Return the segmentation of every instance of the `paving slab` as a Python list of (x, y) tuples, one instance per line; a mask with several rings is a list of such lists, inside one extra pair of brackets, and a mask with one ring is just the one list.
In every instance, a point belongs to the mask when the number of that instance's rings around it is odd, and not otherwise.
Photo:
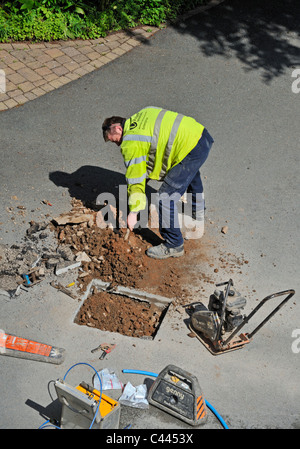
[[(57, 88), (104, 65), (114, 59), (126, 53), (149, 39), (155, 32), (160, 31), (158, 27), (143, 26), (129, 31), (114, 33), (104, 38), (88, 40), (60, 41), (37, 43), (0, 43), (0, 69), (4, 71), (6, 82), (5, 92), (0, 92), (0, 112), (25, 103), (48, 92), (51, 87)], [(33, 83), (43, 80), (42, 87), (37, 91), (34, 86), (25, 85), (26, 80)], [(20, 90), (21, 95), (15, 96), (15, 90)], [(65, 76), (62, 83), (58, 81)], [(51, 74), (53, 79), (48, 79)]]

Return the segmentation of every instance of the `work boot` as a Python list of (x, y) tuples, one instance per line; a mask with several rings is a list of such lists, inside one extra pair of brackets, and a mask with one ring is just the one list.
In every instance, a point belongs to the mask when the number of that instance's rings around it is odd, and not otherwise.
[(168, 247), (163, 243), (159, 245), (154, 247), (149, 248), (146, 252), (147, 255), (152, 258), (160, 259), (164, 259), (172, 257), (179, 257), (183, 255), (184, 255), (184, 247), (183, 245), (176, 247), (172, 247), (170, 248)]

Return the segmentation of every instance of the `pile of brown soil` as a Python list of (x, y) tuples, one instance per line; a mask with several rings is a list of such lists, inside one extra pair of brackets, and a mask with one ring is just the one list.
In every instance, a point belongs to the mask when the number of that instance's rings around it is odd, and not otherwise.
[[(70, 247), (77, 259), (83, 255), (82, 262), (82, 270), (79, 274), (79, 287), (84, 292), (88, 284), (94, 278), (117, 285), (132, 287), (172, 298), (180, 298), (184, 284), (186, 271), (185, 263), (193, 264), (193, 253), (197, 241), (186, 241), (185, 246), (185, 256), (181, 258), (171, 258), (167, 260), (158, 260), (149, 258), (146, 254), (147, 247), (161, 243), (161, 239), (157, 230), (147, 229), (135, 230), (127, 237), (125, 228), (117, 229), (99, 228), (96, 223), (96, 213), (80, 206), (80, 202), (76, 201), (75, 205), (69, 215), (69, 222), (62, 225), (56, 224), (54, 228), (60, 245)], [(78, 218), (80, 210), (83, 215), (94, 216), (94, 220), (72, 223), (72, 214)]]

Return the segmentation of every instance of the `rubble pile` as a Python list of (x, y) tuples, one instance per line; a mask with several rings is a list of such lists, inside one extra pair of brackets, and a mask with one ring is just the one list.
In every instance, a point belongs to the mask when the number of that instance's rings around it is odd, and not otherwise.
[(41, 280), (45, 278), (48, 274), (52, 274), (55, 266), (74, 259), (72, 251), (67, 247), (58, 247), (56, 240), (49, 223), (37, 223), (32, 221), (23, 240), (23, 243), (10, 246), (2, 244), (0, 246), (0, 287), (2, 292), (6, 291), (11, 294), (15, 293), (18, 287), (24, 285), (24, 276), (32, 272), (34, 273), (36, 279)]
[(97, 223), (99, 215), (83, 206), (80, 200), (73, 200), (73, 207), (69, 214), (58, 217), (53, 220), (53, 229), (57, 235), (58, 247), (67, 245), (72, 251), (76, 261), (81, 261), (81, 266), (78, 278), (78, 286), (80, 290), (85, 291), (87, 286), (92, 279), (97, 278), (112, 284), (136, 288), (170, 297), (178, 297), (181, 293), (181, 282), (182, 274), (181, 265), (175, 260), (170, 260), (167, 264), (162, 261), (153, 260), (146, 256), (146, 249), (154, 243), (160, 242), (160, 237), (155, 231), (147, 230), (139, 230), (128, 233), (127, 228), (115, 229), (109, 225), (100, 228)]
[[(99, 227), (99, 220), (104, 221), (99, 213), (85, 207), (80, 200), (72, 199), (72, 208), (69, 212), (54, 218), (48, 223), (37, 223), (32, 220), (24, 238), (24, 243), (9, 247), (5, 245), (0, 245), (0, 287), (2, 294), (6, 291), (10, 295), (15, 295), (20, 288), (27, 288), (24, 284), (24, 275), (33, 272), (38, 281), (46, 280), (54, 287), (59, 288), (66, 293), (67, 289), (61, 283), (64, 277), (59, 275), (65, 269), (76, 267), (73, 271), (77, 292), (74, 297), (81, 298), (91, 280), (98, 278), (113, 285), (130, 287), (150, 293), (158, 294), (179, 301), (184, 291), (182, 262), (175, 259), (166, 262), (150, 259), (145, 253), (147, 248), (161, 241), (157, 230), (146, 229), (129, 232), (126, 227), (115, 228), (109, 223), (105, 226)], [(153, 305), (138, 302), (126, 297), (104, 293), (93, 293), (84, 303), (76, 319), (76, 323), (137, 337), (150, 337), (154, 335), (160, 322), (162, 311), (153, 309)], [(52, 280), (57, 274), (58, 284)]]
[[(129, 232), (122, 216), (118, 217), (118, 226), (114, 226), (110, 219), (115, 223), (118, 211), (110, 206), (109, 214), (104, 216), (103, 208), (97, 211), (86, 207), (81, 200), (73, 199), (70, 211), (53, 218), (50, 222), (37, 223), (32, 220), (22, 244), (9, 246), (0, 244), (0, 294), (7, 299), (20, 294), (20, 289), (26, 289), (26, 275), (38, 282), (45, 280), (52, 286), (75, 299), (80, 300), (93, 278), (109, 283), (111, 287), (118, 285), (135, 289), (169, 298), (175, 307), (189, 303), (191, 299), (189, 287), (193, 281), (214, 284), (213, 276), (221, 269), (240, 270), (241, 265), (249, 262), (242, 259), (236, 260), (232, 259), (233, 255), (222, 255), (218, 261), (210, 255), (205, 245), (197, 244), (196, 240), (185, 241), (185, 257), (179, 259), (171, 257), (168, 261), (152, 259), (145, 255), (148, 247), (161, 243), (161, 238), (157, 229), (142, 228)], [(84, 303), (76, 319), (76, 323), (131, 336), (150, 336), (155, 333), (161, 319), (158, 311), (125, 297), (103, 293), (93, 292)], [(211, 275), (205, 271), (193, 270), (195, 257), (211, 270)], [(63, 285), (65, 277), (61, 275), (71, 270), (73, 274), (72, 283), (67, 285)], [(59, 278), (53, 282), (53, 277)]]

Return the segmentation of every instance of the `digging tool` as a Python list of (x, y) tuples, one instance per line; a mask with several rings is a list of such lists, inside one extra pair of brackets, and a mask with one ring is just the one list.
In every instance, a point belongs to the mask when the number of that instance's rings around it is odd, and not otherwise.
[(39, 268), (37, 267), (35, 267), (32, 269), (27, 273), (22, 274), (23, 282), (22, 282), (26, 287), (30, 287), (35, 285), (40, 282), (41, 282), (41, 280), (39, 276)]
[(75, 295), (70, 291), (59, 283), (55, 283), (54, 281), (51, 281), (50, 285), (60, 291), (64, 293), (74, 299), (77, 299), (77, 296)]
[[(216, 290), (210, 298), (210, 302), (207, 309), (202, 303), (196, 303), (196, 305), (191, 305), (188, 311), (191, 317), (189, 327), (191, 330), (202, 343), (213, 355), (217, 355), (242, 348), (247, 344), (251, 342), (253, 337), (283, 306), (296, 292), (292, 289), (279, 292), (265, 297), (248, 316), (243, 316), (240, 311), (246, 306), (246, 299), (237, 292), (233, 286), (233, 282), (231, 279), (227, 282), (216, 284), (217, 287), (226, 285), (225, 291)], [(271, 299), (285, 295), (285, 299), (250, 333), (242, 333), (237, 335), (241, 330), (265, 303)]]

